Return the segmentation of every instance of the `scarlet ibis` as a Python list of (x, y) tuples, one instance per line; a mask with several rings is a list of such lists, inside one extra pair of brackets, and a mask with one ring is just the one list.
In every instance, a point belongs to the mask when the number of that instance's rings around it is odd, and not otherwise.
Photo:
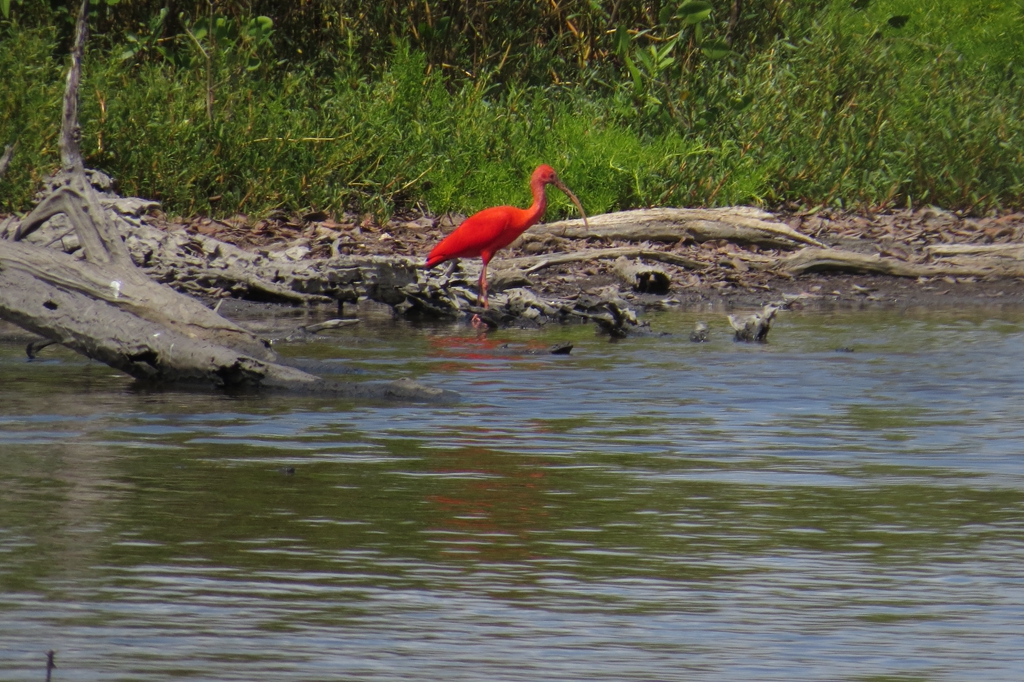
[(466, 257), (481, 257), (483, 265), (479, 281), (480, 294), (484, 309), (488, 307), (486, 274), (487, 266), (497, 251), (507, 246), (529, 228), (540, 220), (545, 212), (547, 201), (545, 190), (547, 185), (552, 184), (568, 196), (579, 210), (587, 227), (587, 217), (578, 198), (568, 189), (550, 165), (540, 165), (533, 172), (530, 183), (533, 199), (532, 205), (527, 209), (510, 206), (501, 206), (485, 209), (468, 218), (453, 232), (435, 246), (429, 254), (424, 267), (429, 268), (452, 259)]

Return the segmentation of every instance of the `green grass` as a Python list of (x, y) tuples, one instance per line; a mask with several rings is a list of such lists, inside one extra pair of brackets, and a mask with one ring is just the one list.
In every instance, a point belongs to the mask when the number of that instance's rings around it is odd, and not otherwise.
[(651, 141), (603, 121), (601, 108), (587, 102), (546, 98), (531, 90), (508, 94), (498, 106), (471, 84), (450, 93), (438, 76), (424, 76), (422, 55), (400, 50), (378, 80), (353, 87), (346, 79), (320, 80), (306, 72), (290, 74), (273, 83), (256, 80), (219, 91), (214, 124), (206, 120), (204, 82), (193, 73), (148, 65), (128, 75), (114, 65), (87, 80), (85, 91), (93, 95), (82, 102), (83, 127), (92, 132), (84, 141), (89, 163), (109, 170), (121, 180), (122, 192), (159, 199), (175, 212), (264, 212), (274, 208), (340, 210), (348, 208), (386, 213), (396, 207), (420, 203), (432, 211), (473, 210), (500, 202), (529, 202), (528, 175), (539, 162), (554, 164), (578, 192), (587, 192), (589, 210), (597, 212), (657, 201), (659, 189), (650, 174), (693, 145), (680, 139)]
[[(913, 58), (946, 52), (1001, 75), (1008, 68), (1021, 69), (1024, 65), (1021, 60), (1021, 45), (1024, 41), (1024, 2), (1018, 0), (933, 0), (926, 2), (919, 0), (872, 0), (862, 12), (844, 12), (851, 4), (843, 0), (834, 3), (832, 12), (844, 14), (847, 30), (871, 34), (877, 31), (889, 36), (899, 38), (907, 48), (903, 53)], [(887, 23), (891, 17), (907, 16), (907, 23), (901, 28), (895, 29)]]
[(0, 182), (0, 210), (28, 207), (34, 191), (38, 189), (43, 177), (59, 163), (58, 139), (60, 126), (63, 85), (60, 65), (52, 60), (50, 53), (53, 47), (52, 36), (47, 32), (21, 31), (3, 37), (0, 43), (0, 147), (18, 142), (15, 156)]
[(1024, 108), (1024, 80), (1012, 75), (1002, 78), (985, 78), (982, 73), (988, 65), (969, 61), (939, 49), (920, 59), (906, 59), (901, 42), (866, 31), (857, 33), (823, 22), (798, 46), (768, 52), (751, 61), (745, 76), (755, 102), (731, 133), (740, 139), (753, 130), (749, 143), (756, 146), (760, 164), (775, 169), (768, 201), (792, 200), (810, 203), (883, 206), (909, 201), (934, 203), (956, 208), (1020, 207), (1024, 181), (1024, 128), (1020, 115)]
[[(499, 71), (457, 80), (430, 66), (424, 53), (398, 43), (388, 60), (363, 74), (356, 68), (320, 69), (303, 63), (249, 70), (226, 58), (216, 73), (214, 120), (206, 114), (206, 74), (202, 59), (121, 61), (119, 50), (88, 53), (82, 92), (83, 147), (88, 163), (119, 178), (122, 193), (157, 198), (171, 214), (264, 214), (271, 210), (371, 211), (383, 215), (402, 208), (468, 212), (499, 203), (528, 203), (527, 176), (538, 163), (553, 164), (591, 213), (654, 205), (796, 204), (882, 207), (926, 203), (973, 211), (1024, 206), (1024, 75), (1017, 75), (1022, 5), (964, 1), (875, 0), (859, 11), (843, 0), (800, 22), (801, 30), (742, 57), (673, 66), (645, 81), (642, 91), (609, 60), (579, 83), (542, 85), (499, 80)], [(25, 210), (42, 174), (56, 168), (62, 69), (51, 30), (10, 27), (0, 32), (0, 144), (20, 140), (18, 152), (0, 186), (0, 211)], [(574, 215), (570, 203), (553, 193), (553, 214)], [(903, 14), (911, 17), (901, 29), (890, 26), (887, 19)]]

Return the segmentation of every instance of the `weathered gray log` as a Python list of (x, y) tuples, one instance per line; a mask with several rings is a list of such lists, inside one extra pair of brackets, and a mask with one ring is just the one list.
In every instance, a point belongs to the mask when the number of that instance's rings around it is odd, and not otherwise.
[(956, 263), (931, 264), (911, 263), (893, 258), (834, 249), (807, 248), (779, 260), (774, 268), (795, 275), (811, 272), (846, 272), (862, 274), (879, 274), (909, 278), (944, 276), (1024, 276), (1024, 268), (999, 262), (993, 258), (976, 258), (960, 260)]
[[(52, 250), (0, 239), (0, 268), (7, 277), (20, 276), (26, 284), (35, 281), (58, 291), (76, 292), (91, 299), (101, 301), (188, 338), (222, 345), (263, 360), (272, 361), (277, 358), (268, 343), (239, 326), (221, 317), (195, 299), (179, 294), (148, 279), (133, 267), (100, 266)], [(18, 306), (19, 290), (15, 288), (4, 292), (3, 300), (10, 305)], [(92, 331), (97, 334), (104, 334), (104, 326), (98, 324)]]
[[(196, 383), (230, 389), (282, 389), (365, 399), (452, 400), (454, 394), (407, 381), (378, 384), (336, 383), (281, 364), (267, 342), (223, 318), (196, 301), (148, 279), (133, 265), (121, 240), (112, 241), (103, 212), (72, 188), (80, 181), (73, 179), (37, 217), (62, 207), (78, 230), (88, 256), (83, 260), (56, 250), (0, 239), (0, 317), (125, 372), (139, 380), (163, 383)], [(22, 226), (39, 224), (29, 219)], [(104, 264), (92, 263), (93, 255)], [(98, 209), (100, 221), (92, 220)]]
[(552, 235), (577, 239), (592, 237), (631, 241), (676, 242), (682, 240), (701, 242), (720, 239), (738, 243), (750, 243), (768, 247), (790, 249), (802, 244), (824, 247), (822, 243), (779, 222), (769, 213), (748, 207), (728, 207), (703, 209), (659, 208), (631, 210), (594, 216), (589, 219), (589, 230), (585, 229), (583, 220), (570, 220), (535, 226), (521, 237), (525, 241), (540, 239)]
[(519, 268), (514, 267), (508, 268), (496, 269), (490, 272), (488, 278), (488, 287), (490, 292), (495, 293), (518, 287), (531, 286), (532, 282), (524, 271)]
[(232, 390), (282, 390), (363, 399), (386, 399), (448, 401), (458, 398), (451, 392), (427, 387), (409, 380), (375, 384), (343, 383), (330, 381), (288, 366), (251, 357), (223, 346), (191, 338), (163, 326), (138, 317), (116, 306), (81, 293), (53, 286), (3, 267), (0, 271), (0, 289), (19, 289), (18, 297), (0, 297), (0, 317), (146, 382), (202, 385)]
[(418, 262), (408, 258), (375, 256), (341, 256), (329, 259), (293, 260), (283, 257), (277, 259), (247, 251), (207, 236), (180, 231), (166, 232), (140, 222), (124, 221), (121, 225), (134, 260), (154, 279), (189, 293), (211, 296), (229, 295), (256, 300), (300, 303), (355, 302), (362, 296), (390, 304), (403, 301), (402, 288), (418, 281)]
[[(355, 398), (443, 401), (455, 399), (455, 394), (408, 381), (364, 385), (333, 382), (273, 361), (276, 355), (260, 341), (253, 356), (182, 331), (208, 330), (196, 324), (196, 316), (180, 302), (191, 299), (153, 283), (147, 288), (135, 283), (112, 287), (109, 272), (99, 285), (94, 281), (98, 267), (56, 251), (0, 240), (0, 317), (122, 371), (141, 381), (183, 384), (195, 383), (226, 389), (277, 389)], [(168, 315), (174, 307), (189, 317), (189, 324), (175, 324), (163, 315), (137, 316), (141, 290), (159, 294), (159, 299)], [(213, 325), (232, 345), (252, 335), (207, 310)], [(152, 306), (143, 306), (142, 312), (150, 313)], [(43, 265), (53, 266), (46, 270), (38, 270)]]
[(999, 258), (1024, 261), (1024, 244), (1016, 243), (1007, 243), (1005, 244), (938, 244), (925, 247), (925, 251), (930, 255), (939, 257), (960, 256), (974, 256), (992, 258)]
[(528, 256), (495, 262), (496, 268), (520, 269), (528, 274), (550, 266), (580, 262), (624, 258), (658, 261), (692, 270), (700, 270), (706, 268), (706, 264), (675, 253), (635, 247), (619, 247), (604, 249), (590, 249), (574, 252), (539, 256)]
[(668, 293), (671, 283), (670, 277), (662, 268), (644, 263), (639, 260), (631, 260), (621, 257), (613, 263), (613, 273), (628, 286), (639, 293), (664, 294)]
[(188, 337), (177, 331), (139, 317), (109, 302), (32, 277), (26, 277), (24, 272), (7, 266), (9, 262), (3, 258), (0, 273), (0, 288), (18, 291), (17, 295), (6, 295), (0, 298), (0, 316), (26, 329), (56, 341), (86, 356), (103, 362), (140, 380), (164, 382), (185, 381), (203, 381), (216, 386), (233, 387), (258, 384), (261, 372), (269, 375), (270, 364), (214, 344)]
[(132, 265), (131, 257), (119, 234), (109, 227), (105, 212), (95, 192), (83, 172), (72, 172), (64, 176), (67, 184), (58, 188), (41, 201), (31, 213), (22, 220), (12, 239), (16, 241), (22, 240), (51, 218), (59, 214), (64, 214), (74, 227), (76, 235), (84, 251), (87, 260), (99, 266), (108, 265), (123, 267)]

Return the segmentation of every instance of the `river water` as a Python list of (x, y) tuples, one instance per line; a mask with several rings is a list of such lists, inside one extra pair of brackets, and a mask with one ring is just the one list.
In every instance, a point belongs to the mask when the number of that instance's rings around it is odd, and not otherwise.
[[(611, 343), (588, 326), (498, 332), (480, 340), (466, 327), (417, 325), (374, 317), (316, 342), (281, 346), (285, 354), (328, 362), (360, 381), (409, 377), (462, 394), (453, 405), (360, 404), (306, 397), (238, 397), (143, 390), (104, 366), (51, 347), (41, 361), (25, 362), (22, 343), (0, 343), (0, 680), (45, 680), (47, 650), (57, 652), (53, 680), (912, 680), (1021, 680), (1024, 663), (1024, 310), (782, 313), (766, 345), (734, 344), (719, 313), (649, 314), (656, 335)], [(514, 355), (499, 345), (533, 349), (564, 341), (576, 344), (570, 356)], [(711, 322), (712, 341), (695, 345), (686, 338), (696, 318)]]

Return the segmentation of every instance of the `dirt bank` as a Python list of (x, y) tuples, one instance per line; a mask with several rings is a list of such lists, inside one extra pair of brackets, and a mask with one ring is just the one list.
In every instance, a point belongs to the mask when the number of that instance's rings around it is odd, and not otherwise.
[[(784, 300), (794, 307), (899, 307), (1014, 306), (1024, 304), (1024, 279), (1006, 275), (906, 277), (836, 271), (791, 274), (758, 266), (785, 256), (786, 252), (718, 240), (699, 242), (683, 239), (675, 243), (634, 243), (605, 239), (569, 239), (549, 235), (535, 236), (529, 232), (491, 262), (495, 274), (516, 258), (578, 252), (588, 249), (631, 246), (678, 255), (701, 265), (699, 269), (659, 263), (671, 281), (667, 293), (639, 293), (622, 286), (611, 259), (552, 265), (517, 282), (544, 297), (570, 298), (608, 286), (620, 287), (624, 298), (639, 309), (655, 306), (746, 308)], [(337, 217), (312, 212), (303, 216), (282, 214), (254, 222), (241, 215), (227, 220), (176, 220), (157, 214), (152, 222), (166, 230), (181, 229), (215, 238), (254, 252), (283, 259), (300, 260), (350, 255), (404, 256), (419, 260), (462, 220), (463, 216), (399, 215), (384, 223), (369, 215), (348, 214)], [(850, 252), (874, 255), (909, 264), (933, 263), (935, 248), (950, 245), (1011, 245), (1024, 243), (1024, 213), (972, 217), (928, 206), (919, 209), (877, 213), (824, 210), (775, 213), (778, 220), (826, 245)]]

